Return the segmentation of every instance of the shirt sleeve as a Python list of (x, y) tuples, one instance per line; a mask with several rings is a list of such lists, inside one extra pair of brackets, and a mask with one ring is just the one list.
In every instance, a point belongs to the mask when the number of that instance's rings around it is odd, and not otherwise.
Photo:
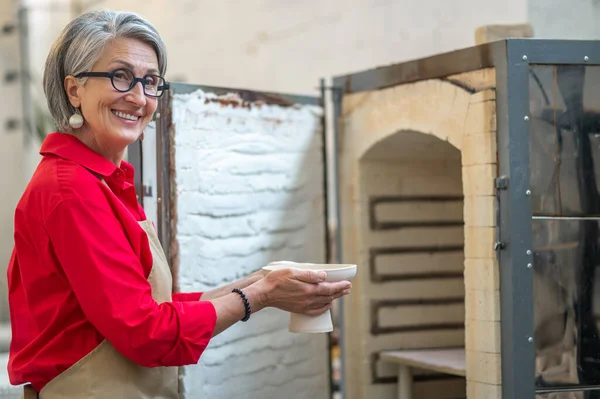
[(181, 302), (194, 301), (198, 301), (200, 300), (203, 293), (201, 292), (191, 292), (189, 293), (182, 292), (178, 293), (173, 293), (172, 296), (172, 301), (175, 302), (179, 301)]
[(197, 363), (210, 340), (216, 324), (216, 314), (214, 306), (209, 301), (177, 301), (158, 304), (151, 295), (151, 289), (138, 256), (136, 255), (120, 222), (111, 211), (83, 199), (69, 199), (61, 202), (52, 212), (45, 226), (53, 251), (65, 274), (84, 313), (91, 323), (122, 354), (138, 364), (148, 367), (165, 366), (179, 366)]

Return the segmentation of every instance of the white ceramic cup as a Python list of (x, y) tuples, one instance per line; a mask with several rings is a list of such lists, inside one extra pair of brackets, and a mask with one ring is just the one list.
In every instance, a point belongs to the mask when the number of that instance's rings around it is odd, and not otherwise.
[[(270, 263), (261, 269), (265, 276), (272, 271), (281, 269), (292, 268), (306, 270), (324, 271), (327, 275), (326, 281), (332, 282), (339, 281), (350, 281), (356, 276), (356, 265), (348, 264), (325, 264), (303, 263), (298, 263), (287, 261), (280, 261)], [(293, 333), (321, 333), (333, 331), (333, 326), (331, 312), (332, 311), (328, 310), (319, 316), (309, 316), (290, 312), (289, 331)]]

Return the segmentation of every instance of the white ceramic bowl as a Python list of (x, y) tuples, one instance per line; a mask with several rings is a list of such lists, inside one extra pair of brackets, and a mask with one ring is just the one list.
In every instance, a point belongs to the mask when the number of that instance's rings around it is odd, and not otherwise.
[(303, 263), (299, 263), (287, 261), (270, 262), (268, 265), (262, 268), (263, 272), (265, 275), (269, 272), (275, 270), (289, 268), (293, 268), (305, 270), (310, 270), (325, 271), (327, 275), (326, 281), (332, 282), (337, 281), (350, 281), (356, 276), (356, 265), (352, 264), (325, 264)]
[[(355, 277), (357, 266), (353, 264), (327, 264), (299, 263), (287, 261), (272, 262), (262, 268), (262, 272), (265, 276), (272, 271), (289, 268), (308, 270), (325, 271), (327, 275), (326, 281), (332, 282), (337, 281), (350, 281)], [(330, 332), (334, 329), (330, 310), (329, 310), (318, 316), (308, 316), (294, 313), (290, 313), (289, 331), (295, 333), (317, 333)]]

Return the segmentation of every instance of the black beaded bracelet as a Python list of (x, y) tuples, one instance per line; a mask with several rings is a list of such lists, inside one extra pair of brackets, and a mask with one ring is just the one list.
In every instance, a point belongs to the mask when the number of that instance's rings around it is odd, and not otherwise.
[(244, 306), (245, 310), (245, 314), (244, 318), (241, 319), (242, 322), (246, 322), (250, 317), (251, 313), (251, 310), (250, 305), (246, 296), (240, 289), (236, 288), (235, 288), (231, 291), (237, 293), (241, 296)]

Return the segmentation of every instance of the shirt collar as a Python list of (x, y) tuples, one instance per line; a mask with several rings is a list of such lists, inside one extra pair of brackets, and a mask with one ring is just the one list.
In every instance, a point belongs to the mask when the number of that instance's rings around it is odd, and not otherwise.
[[(43, 142), (40, 151), (41, 156), (52, 154), (67, 160), (75, 162), (88, 169), (104, 177), (112, 176), (118, 168), (117, 166), (99, 154), (95, 152), (84, 144), (74, 136), (66, 133), (55, 132), (48, 135)], [(130, 177), (133, 171), (131, 165), (122, 160), (121, 167), (126, 177)]]

